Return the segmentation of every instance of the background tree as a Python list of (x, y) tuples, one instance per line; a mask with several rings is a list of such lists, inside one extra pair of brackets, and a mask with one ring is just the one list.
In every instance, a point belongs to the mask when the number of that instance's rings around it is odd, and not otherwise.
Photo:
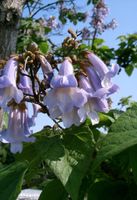
[(25, 0), (16, 1), (14, 0), (2, 0), (0, 3), (0, 59), (2, 59), (8, 57), (10, 54), (15, 53), (16, 49), (16, 45), (18, 34), (19, 24), (20, 18), (22, 14), (22, 10), (25, 2)]

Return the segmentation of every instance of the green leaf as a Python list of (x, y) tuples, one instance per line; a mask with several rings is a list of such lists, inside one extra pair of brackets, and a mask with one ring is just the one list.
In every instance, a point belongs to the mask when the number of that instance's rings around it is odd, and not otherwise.
[(109, 127), (115, 120), (113, 120), (115, 119), (110, 116), (109, 117), (109, 112), (108, 114), (104, 113), (99, 113), (99, 117), (100, 121), (99, 119), (99, 124), (95, 125), (98, 127), (102, 127), (104, 125)]
[(47, 137), (43, 135), (46, 133), (46, 130), (41, 131), (41, 136), (39, 136), (36, 142), (36, 143), (30, 145), (26, 145), (22, 154), (23, 155), (18, 156), (18, 159), (21, 159), (28, 160), (30, 163), (29, 171), (35, 173), (36, 173), (36, 169), (41, 160), (45, 160), (47, 164), (51, 170), (61, 182), (73, 200), (77, 200), (82, 179), (83, 179), (90, 164), (92, 159), (93, 145), (92, 137), (92, 133), (90, 129), (86, 126), (82, 125), (79, 127), (75, 127), (74, 125), (71, 129), (64, 130), (64, 137), (63, 135), (61, 139), (59, 135), (58, 135), (51, 137)]
[(134, 179), (137, 185), (137, 145), (136, 145), (130, 149), (128, 153), (129, 153), (130, 165), (131, 166), (134, 178)]
[(132, 200), (136, 200), (137, 198), (137, 185), (133, 183), (131, 183), (129, 187), (129, 198), (128, 196), (127, 200), (129, 199)]
[(95, 142), (93, 134), (90, 128), (88, 127), (91, 125), (91, 121), (87, 124), (89, 125), (83, 124), (78, 127), (76, 126), (72, 126), (71, 128), (67, 129), (64, 130), (66, 134), (67, 134), (71, 135), (69, 134), (73, 135), (71, 136), (76, 135), (77, 139), (78, 138), (89, 146), (89, 148), (93, 147)]
[(130, 106), (132, 96), (126, 96), (128, 97), (121, 98), (119, 101), (118, 105), (121, 105), (122, 107), (125, 106)]
[(49, 48), (49, 46), (47, 42), (41, 42), (39, 45), (39, 47), (42, 52), (43, 53), (47, 53), (47, 52)]
[(48, 27), (45, 27), (45, 34), (47, 34), (52, 31), (52, 29)]
[(23, 178), (28, 166), (28, 163), (26, 162), (18, 162), (20, 163), (15, 163), (4, 168), (0, 170), (0, 199), (3, 200), (16, 200), (21, 190), (22, 182), (23, 182)]
[(135, 68), (131, 65), (129, 65), (125, 68), (125, 72), (126, 72), (128, 76), (131, 76), (134, 69)]
[(54, 160), (59, 159), (64, 155), (64, 148), (63, 148), (61, 140), (60, 141), (59, 136), (47, 137), (43, 134), (45, 134), (50, 130), (44, 130), (40, 132), (39, 131), (36, 142), (32, 144), (28, 144), (24, 145), (24, 148), (22, 154), (18, 154), (16, 157), (16, 159), (20, 161), (24, 160), (28, 160), (29, 162), (29, 168), (26, 177), (28, 180), (28, 181), (33, 177), (31, 176), (35, 175), (39, 168), (38, 167), (42, 160), (45, 160), (46, 158), (50, 158), (50, 160)]
[(59, 180), (58, 179), (54, 179), (56, 180), (53, 180), (48, 183), (47, 184), (43, 191), (42, 192), (39, 198), (39, 200), (46, 200), (44, 199), (49, 200), (65, 200), (67, 195), (67, 194), (63, 186)]
[(98, 0), (88, 0), (87, 3), (88, 6), (90, 3), (96, 4), (100, 1)]
[(94, 45), (97, 46), (101, 46), (104, 42), (105, 41), (101, 38), (96, 38), (94, 41)]
[(126, 184), (120, 181), (115, 182), (105, 181), (101, 181), (99, 182), (98, 182), (94, 184), (93, 185), (90, 189), (88, 193), (88, 200), (102, 200), (100, 199), (107, 200), (118, 200), (127, 199), (128, 188)]
[(62, 183), (67, 191), (70, 195), (73, 200), (77, 200), (81, 183), (82, 180), (85, 175), (91, 161), (92, 157), (92, 148), (89, 148), (88, 144), (80, 139), (75, 135), (72, 134), (68, 135), (70, 134), (66, 135), (65, 134), (63, 141), (65, 153), (61, 158), (56, 160), (57, 161), (52, 161), (49, 159), (47, 159), (47, 163), (54, 173)]
[(97, 156), (93, 164), (92, 169), (95, 169), (100, 163), (106, 159), (110, 158), (115, 155), (116, 155), (130, 147), (131, 147), (137, 144), (137, 105), (134, 105), (133, 107), (126, 112), (122, 114), (121, 115), (112, 125), (108, 134), (100, 140), (98, 144), (99, 150), (97, 154)]

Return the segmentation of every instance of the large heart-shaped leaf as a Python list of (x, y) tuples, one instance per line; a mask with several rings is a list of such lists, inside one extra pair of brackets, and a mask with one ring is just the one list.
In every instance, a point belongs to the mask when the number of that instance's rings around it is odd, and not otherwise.
[(46, 200), (44, 199), (49, 200), (66, 200), (67, 194), (63, 186), (59, 180), (55, 179), (56, 180), (53, 180), (48, 183), (47, 184), (41, 194), (39, 198), (39, 200)]
[(109, 132), (106, 136), (102, 138), (98, 145), (99, 149), (99, 151), (93, 165), (92, 169), (95, 169), (100, 163), (106, 159), (118, 154), (123, 151), (137, 144), (137, 107), (135, 104), (133, 107), (126, 112), (122, 114), (121, 115), (112, 125)]
[[(77, 127), (77, 134), (76, 131), (76, 127), (75, 129), (74, 127), (70, 129), (70, 133), (68, 129), (67, 132), (69, 133), (65, 135), (62, 142), (63, 142), (64, 150), (65, 151), (64, 155), (57, 160), (55, 161), (50, 160), (50, 158), (47, 159), (47, 163), (58, 178), (62, 183), (66, 189), (69, 194), (70, 194), (72, 199), (74, 200), (78, 199), (80, 185), (83, 178), (84, 177), (87, 170), (92, 159), (92, 151), (93, 151), (91, 143), (91, 135), (91, 131), (86, 127), (82, 128), (82, 129)], [(74, 128), (74, 133), (73, 131)]]
[(128, 187), (125, 182), (119, 181), (115, 182), (107, 181), (99, 181), (101, 182), (94, 183), (90, 189), (88, 193), (88, 200), (102, 200), (100, 199), (107, 200), (118, 200), (127, 199), (128, 193)]
[[(36, 143), (30, 145), (26, 145), (22, 154), (17, 158), (20, 159), (25, 159), (29, 161), (30, 163), (30, 172), (36, 167), (41, 160), (45, 160), (51, 170), (57, 177), (70, 195), (73, 200), (75, 200), (78, 198), (79, 190), (81, 183), (82, 180), (85, 174), (92, 159), (93, 143), (93, 138), (92, 133), (88, 127), (83, 125), (84, 126), (77, 127), (73, 127), (64, 131), (64, 136), (62, 135), (61, 137), (58, 135), (50, 137), (46, 137), (44, 133), (47, 131), (45, 130), (44, 130), (39, 134), (44, 135), (37, 139)], [(36, 172), (36, 170), (33, 171)]]
[(0, 199), (3, 200), (16, 200), (18, 196), (19, 192), (20, 193), (23, 180), (23, 178), (28, 166), (28, 163), (26, 162), (18, 162), (20, 163), (16, 163), (8, 166), (0, 170)]

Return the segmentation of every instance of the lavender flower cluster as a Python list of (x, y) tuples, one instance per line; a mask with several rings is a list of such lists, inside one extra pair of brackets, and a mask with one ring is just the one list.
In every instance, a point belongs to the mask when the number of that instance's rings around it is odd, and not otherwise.
[(43, 27), (47, 27), (52, 29), (56, 29), (60, 27), (59, 23), (58, 23), (56, 18), (54, 17), (56, 16), (51, 16), (47, 19), (41, 19), (41, 23)]
[(109, 13), (108, 7), (107, 6), (104, 2), (103, 0), (100, 0), (98, 4), (97, 2), (97, 5), (93, 8), (93, 12), (91, 24), (93, 28), (97, 30), (97, 33), (101, 33), (103, 32), (107, 29), (112, 28), (110, 29), (115, 29), (117, 27), (117, 23), (115, 19), (111, 19), (113, 20), (107, 24), (105, 22), (105, 18)]
[[(42, 104), (48, 110), (47, 114), (54, 120), (58, 118), (62, 120), (65, 127), (67, 128), (74, 124), (77, 126), (84, 122), (88, 116), (90, 118), (93, 125), (99, 122), (98, 112), (108, 112), (109, 108), (109, 105), (107, 100), (108, 96), (117, 91), (118, 86), (111, 82), (111, 78), (117, 74), (118, 70), (118, 65), (116, 64), (112, 66), (110, 70), (100, 58), (93, 53), (89, 52), (86, 52), (86, 61), (82, 67), (82, 72), (75, 76), (74, 72), (74, 68), (70, 59), (71, 58), (65, 58), (59, 69), (58, 74), (54, 72), (50, 64), (43, 55), (39, 55), (37, 59), (43, 74), (44, 87), (43, 92), (39, 89), (41, 84), (36, 84), (29, 74), (32, 69), (27, 71), (26, 66), (22, 68), (14, 57), (9, 60), (1, 71), (0, 82), (0, 105), (4, 110), (8, 112), (8, 128), (0, 132), (0, 141), (4, 143), (10, 143), (10, 149), (12, 153), (22, 152), (23, 147), (22, 142), (33, 142), (36, 140), (32, 135), (31, 127), (35, 125), (35, 120)], [(29, 117), (28, 110), (28, 105), (25, 99), (26, 96), (37, 97), (37, 93), (42, 96), (34, 102), (32, 100), (33, 108), (33, 113), (31, 117)]]
[(55, 119), (61, 117), (62, 120), (65, 127), (69, 128), (72, 124), (79, 125), (88, 117), (90, 118), (93, 125), (99, 122), (99, 118), (97, 112), (108, 112), (109, 108), (107, 100), (107, 97), (111, 94), (117, 91), (118, 86), (112, 83), (111, 80), (112, 77), (115, 76), (118, 71), (118, 65), (113, 65), (109, 71), (108, 68), (102, 60), (93, 53), (87, 53), (87, 57), (89, 62), (89, 65), (82, 66), (85, 68), (85, 74), (80, 74), (77, 80), (74, 74), (72, 62), (67, 58), (65, 59), (60, 68), (58, 75), (52, 78), (50, 84), (51, 88), (48, 92), (44, 99), (44, 101), (48, 108), (51, 118)]
[[(92, 10), (92, 15), (90, 21), (90, 23), (91, 27), (84, 27), (81, 31), (81, 36), (83, 40), (85, 40), (89, 39), (92, 34), (95, 37), (96, 34), (102, 34), (105, 30), (110, 29), (115, 29), (118, 25), (117, 21), (114, 19), (113, 18), (110, 22), (106, 23), (105, 20), (105, 19), (109, 13), (109, 10), (107, 6), (104, 1), (105, 0), (101, 0), (96, 4), (95, 4)], [(94, 30), (94, 31), (91, 29), (92, 27)]]
[(35, 126), (35, 119), (37, 116), (37, 112), (39, 108), (39, 106), (35, 104), (33, 104), (33, 114), (31, 118), (30, 117), (29, 118), (27, 105), (24, 101), (23, 103), (24, 93), (28, 92), (26, 93), (32, 94), (31, 82), (26, 71), (22, 69), (22, 73), (26, 73), (24, 77), (21, 73), (19, 78), (20, 80), (19, 84), (17, 78), (18, 66), (18, 62), (13, 58), (11, 58), (6, 64), (2, 70), (1, 69), (0, 84), (0, 105), (4, 110), (4, 111), (8, 112), (8, 128), (0, 132), (0, 141), (4, 143), (9, 143), (11, 144), (10, 148), (11, 152), (15, 153), (17, 152), (21, 152), (23, 148), (22, 142), (31, 142), (35, 141), (35, 137), (29, 137), (32, 133), (30, 129), (34, 124)]

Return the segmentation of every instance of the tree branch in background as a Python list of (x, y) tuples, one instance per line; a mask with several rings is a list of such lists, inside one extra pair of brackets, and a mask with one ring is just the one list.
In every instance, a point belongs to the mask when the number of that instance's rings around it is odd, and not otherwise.
[(41, 7), (31, 15), (32, 18), (42, 10), (43, 10), (51, 6), (59, 4), (65, 2), (70, 2), (70, 0), (65, 1), (63, 0), (62, 1), (58, 1), (51, 3), (48, 4)]

